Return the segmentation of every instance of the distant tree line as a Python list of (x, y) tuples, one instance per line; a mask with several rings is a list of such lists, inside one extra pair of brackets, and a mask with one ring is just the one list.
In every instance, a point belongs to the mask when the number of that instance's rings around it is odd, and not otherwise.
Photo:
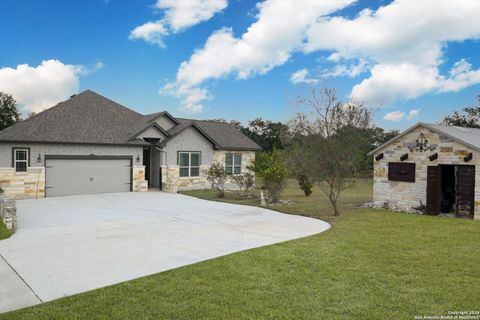
[(469, 107), (463, 108), (462, 111), (455, 111), (451, 114), (444, 117), (441, 124), (452, 126), (466, 127), (473, 128), (480, 128), (480, 94), (477, 98), (479, 106)]

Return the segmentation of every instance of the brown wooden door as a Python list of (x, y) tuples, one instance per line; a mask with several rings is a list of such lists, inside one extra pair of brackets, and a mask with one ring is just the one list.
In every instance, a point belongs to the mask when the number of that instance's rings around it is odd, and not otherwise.
[(426, 212), (427, 214), (436, 215), (440, 213), (441, 207), (441, 185), (440, 166), (428, 166), (427, 171), (427, 199)]
[(456, 185), (456, 213), (459, 215), (469, 216), (473, 216), (474, 212), (475, 181), (475, 166), (465, 165), (457, 166)]

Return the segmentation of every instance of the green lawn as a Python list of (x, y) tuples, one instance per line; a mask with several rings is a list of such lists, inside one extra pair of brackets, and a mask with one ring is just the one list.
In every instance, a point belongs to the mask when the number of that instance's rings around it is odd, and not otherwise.
[(0, 240), (5, 239), (10, 237), (12, 233), (10, 232), (12, 231), (8, 230), (1, 219), (0, 217)]
[[(268, 208), (283, 212), (308, 216), (334, 223), (337, 218), (331, 215), (332, 210), (327, 198), (319, 189), (314, 187), (312, 195), (307, 198), (299, 188), (296, 180), (289, 178), (287, 186), (282, 195), (281, 199), (292, 200), (294, 204), (288, 205), (281, 205), (269, 206)], [(371, 201), (372, 195), (372, 184), (371, 180), (359, 180), (352, 188), (345, 191), (340, 198), (340, 210), (350, 214), (355, 213), (355, 208), (366, 202)], [(228, 202), (249, 205), (259, 205), (258, 201), (252, 199), (244, 200), (239, 200), (236, 192), (226, 192), (225, 198), (218, 198), (213, 190), (196, 190), (194, 191), (183, 191), (184, 194), (210, 200)], [(254, 193), (259, 194), (260, 190), (258, 189)], [(257, 183), (258, 188), (261, 184)]]
[[(450, 310), (478, 310), (480, 293), (480, 223), (476, 221), (395, 213), (377, 210), (355, 208), (356, 203), (367, 200), (371, 191), (368, 182), (363, 182), (343, 197), (343, 215), (335, 220), (330, 231), (315, 236), (234, 254), (113, 286), (58, 300), (46, 304), (1, 315), (0, 319), (305, 319), (412, 319), (416, 315), (444, 315)], [(304, 214), (320, 217), (328, 217), (323, 212), (330, 208), (323, 202), (316, 205), (322, 198), (317, 192), (309, 198), (301, 197), (292, 184), (283, 197), (298, 201), (294, 205), (280, 209), (292, 212), (298, 209)]]

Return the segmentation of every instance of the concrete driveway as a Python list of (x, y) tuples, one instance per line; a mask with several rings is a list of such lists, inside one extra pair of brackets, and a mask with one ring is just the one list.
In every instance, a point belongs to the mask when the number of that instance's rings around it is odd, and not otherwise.
[(46, 198), (18, 201), (19, 230), (9, 239), (0, 241), (0, 313), (156, 273), (235, 252), (320, 233), (330, 227), (328, 223), (319, 220), (298, 216), (283, 214), (266, 209), (201, 200), (183, 195), (158, 192), (142, 193), (123, 193)]

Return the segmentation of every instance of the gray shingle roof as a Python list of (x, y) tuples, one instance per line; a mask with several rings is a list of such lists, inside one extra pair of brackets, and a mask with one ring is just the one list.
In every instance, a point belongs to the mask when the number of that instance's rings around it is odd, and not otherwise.
[(448, 126), (436, 124), (422, 123), (420, 122), (415, 125), (404, 131), (399, 135), (390, 140), (369, 153), (369, 154), (373, 154), (377, 152), (393, 142), (399, 138), (410, 132), (420, 126), (422, 126), (432, 131), (450, 138), (476, 150), (480, 151), (480, 129), (471, 128), (467, 128), (452, 126)]
[(0, 142), (37, 142), (60, 143), (105, 144), (137, 145), (139, 144), (148, 144), (142, 140), (136, 139), (132, 140), (136, 134), (146, 127), (151, 126), (154, 119), (162, 115), (166, 115), (179, 123), (167, 133), (172, 137), (188, 126), (193, 126), (203, 134), (219, 149), (242, 150), (260, 150), (262, 149), (247, 137), (230, 125), (216, 122), (174, 118), (165, 111), (147, 115), (143, 115), (89, 90), (87, 90), (55, 106), (10, 127), (0, 131)]
[(122, 144), (134, 144), (139, 142), (128, 142), (129, 137), (133, 134), (134, 123), (143, 117), (143, 115), (91, 91), (87, 90), (46, 110), (0, 132), (0, 141), (56, 142), (79, 143)]
[(181, 123), (180, 125), (173, 128), (168, 132), (174, 135), (180, 130), (187, 126), (195, 125), (212, 140), (217, 144), (217, 148), (228, 150), (252, 150), (256, 151), (262, 148), (230, 124), (215, 121), (193, 120), (191, 119), (177, 118)]

